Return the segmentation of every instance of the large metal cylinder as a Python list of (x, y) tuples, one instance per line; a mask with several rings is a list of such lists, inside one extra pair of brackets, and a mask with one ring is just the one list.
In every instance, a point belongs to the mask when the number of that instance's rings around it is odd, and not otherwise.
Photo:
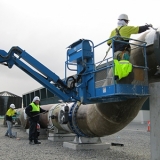
[[(68, 132), (73, 132), (71, 128), (70, 123), (64, 124), (61, 123), (61, 119), (62, 117), (60, 115), (61, 111), (64, 111), (64, 108), (66, 104), (65, 103), (61, 103), (59, 104), (54, 104), (50, 110), (49, 114), (50, 116), (54, 115), (56, 117), (53, 119), (49, 119), (51, 120), (51, 124), (56, 127), (59, 131)], [(75, 103), (68, 103), (69, 111), (70, 111), (74, 104)]]
[[(29, 127), (29, 116), (28, 118), (25, 112), (25, 108), (21, 108), (17, 110), (19, 111), (18, 112), (19, 116), (18, 116), (20, 120), (21, 124), (21, 125), (24, 129), (28, 129)], [(40, 115), (39, 123), (42, 129), (43, 128), (47, 128), (47, 127), (49, 124), (49, 120), (48, 113), (43, 114), (42, 112)], [(53, 105), (54, 104), (50, 104), (46, 105), (42, 105), (41, 108), (45, 110), (50, 110), (50, 109)]]
[(95, 137), (100, 137), (113, 134), (121, 130), (122, 129), (132, 121), (138, 113), (143, 104), (147, 98), (147, 97), (143, 98), (130, 99), (126, 101), (120, 102), (104, 103), (85, 105), (81, 105), (78, 110), (77, 115), (77, 122), (78, 126), (83, 133), (88, 136)]
[(20, 112), (19, 110), (20, 117), (19, 115), (20, 119), (21, 125), (24, 129), (28, 129), (29, 127), (29, 123), (27, 115), (25, 113), (25, 108), (21, 108)]
[[(160, 32), (160, 28), (158, 28), (157, 31), (153, 30), (147, 31), (138, 38), (138, 40), (145, 41), (147, 42), (147, 46), (146, 51), (147, 56), (148, 74), (149, 83), (154, 82), (158, 80), (159, 81), (159, 79), (156, 79), (158, 78), (154, 76), (157, 70), (157, 65), (160, 65), (160, 36), (159, 38)], [(134, 49), (132, 49), (131, 53), (130, 62), (134, 65), (144, 65), (144, 58), (143, 54), (142, 49), (138, 48)]]
[[(42, 129), (43, 128), (47, 128), (47, 127), (49, 124), (49, 120), (48, 113), (42, 113), (41, 115), (40, 113), (39, 123)], [(46, 105), (42, 105), (41, 108), (45, 110), (48, 110), (49, 111), (53, 105), (54, 104), (50, 104)]]

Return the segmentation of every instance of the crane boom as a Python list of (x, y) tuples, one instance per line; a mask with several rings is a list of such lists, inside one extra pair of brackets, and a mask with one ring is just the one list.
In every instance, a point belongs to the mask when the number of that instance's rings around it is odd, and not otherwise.
[[(8, 53), (3, 50), (0, 50), (0, 63), (2, 63), (10, 68), (12, 68), (14, 64), (15, 65), (23, 71), (41, 84), (53, 93), (65, 101), (73, 101), (70, 99), (71, 95), (70, 90), (67, 89), (67, 87), (63, 81), (54, 73), (30, 55), (25, 51), (18, 47), (12, 47)], [(66, 88), (67, 94), (64, 93), (64, 92), (60, 88), (63, 88), (64, 91)], [(57, 87), (61, 87), (59, 88)], [(25, 61), (22, 61), (23, 60)]]

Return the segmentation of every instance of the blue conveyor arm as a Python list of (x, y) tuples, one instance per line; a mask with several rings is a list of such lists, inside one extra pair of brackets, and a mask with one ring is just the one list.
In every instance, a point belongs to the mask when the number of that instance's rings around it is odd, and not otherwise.
[[(12, 47), (8, 53), (3, 50), (0, 50), (0, 63), (1, 63), (9, 67), (11, 69), (14, 64), (18, 67), (37, 81), (45, 87), (52, 93), (56, 95), (64, 101), (74, 101), (70, 98), (73, 97), (73, 92), (67, 88), (67, 85), (54, 73), (38, 61), (26, 52), (20, 48), (18, 47)], [(23, 60), (23, 61), (21, 60), (22, 58)]]

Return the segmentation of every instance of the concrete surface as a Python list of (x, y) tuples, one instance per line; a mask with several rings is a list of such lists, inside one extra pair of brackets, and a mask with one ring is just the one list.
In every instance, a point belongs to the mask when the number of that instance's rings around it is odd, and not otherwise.
[(133, 123), (129, 124), (129, 125), (119, 132), (115, 134), (101, 138), (103, 143), (120, 143), (125, 145), (123, 146), (110, 146), (110, 149), (94, 150), (95, 149), (85, 150), (75, 150), (63, 147), (63, 142), (55, 142), (48, 140), (41, 140), (41, 145), (29, 145), (28, 135), (23, 129), (19, 128), (13, 128), (13, 132), (17, 132), (17, 138), (9, 138), (4, 135), (7, 128), (2, 125), (4, 122), (0, 121), (0, 148), (0, 160), (30, 160), (28, 159), (37, 160), (74, 160), (150, 160), (150, 132), (147, 132), (147, 124)]

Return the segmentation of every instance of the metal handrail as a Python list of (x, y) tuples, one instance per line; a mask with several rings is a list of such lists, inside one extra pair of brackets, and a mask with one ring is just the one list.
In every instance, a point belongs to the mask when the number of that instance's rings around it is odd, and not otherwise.
[[(92, 42), (93, 51), (93, 55), (94, 53), (94, 49), (99, 46), (105, 43), (110, 40), (112, 40), (112, 51), (113, 53), (111, 57), (103, 59), (104, 60), (95, 63), (95, 69), (94, 73), (99, 72), (97, 71), (103, 70), (105, 69), (114, 67), (114, 63), (112, 64), (107, 65), (107, 64), (111, 61), (108, 61), (114, 57), (114, 42), (118, 42), (127, 44), (132, 45), (137, 47), (135, 48), (143, 48), (144, 52), (143, 52), (144, 54), (145, 66), (137, 66), (133, 65), (134, 67), (139, 68), (148, 69), (147, 65), (146, 52), (146, 44), (147, 44), (146, 42), (135, 39), (119, 36), (115, 36), (113, 37), (108, 39), (96, 45), (95, 44), (94, 46)], [(77, 71), (74, 69), (69, 68), (69, 65), (75, 65), (76, 67), (76, 63), (72, 63), (68, 61), (68, 57), (67, 56), (66, 67), (71, 71)], [(139, 42), (139, 44), (132, 43), (120, 40), (116, 40), (119, 38), (117, 37), (120, 37), (127, 40), (131, 40), (137, 42)], [(106, 65), (107, 66), (105, 66), (102, 68), (96, 68), (96, 64), (104, 62)], [(89, 73), (82, 73), (82, 75), (91, 74)], [(93, 71), (92, 72), (93, 74)]]

